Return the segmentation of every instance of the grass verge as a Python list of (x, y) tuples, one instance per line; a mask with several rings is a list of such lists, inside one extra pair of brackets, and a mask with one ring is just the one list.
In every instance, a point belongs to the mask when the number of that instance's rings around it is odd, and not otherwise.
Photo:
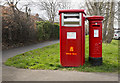
[(17, 68), (34, 69), (42, 69), (59, 70), (73, 70), (77, 71), (92, 72), (118, 72), (118, 40), (113, 40), (111, 44), (104, 44), (103, 42), (103, 65), (99, 66), (90, 66), (92, 65), (88, 62), (89, 50), (89, 39), (90, 38), (86, 37), (85, 48), (85, 62), (84, 66), (76, 67), (62, 67), (60, 64), (59, 57), (60, 59), (59, 43), (52, 45), (41, 48), (36, 49), (31, 51), (26, 52), (22, 54), (17, 55), (8, 59), (4, 64), (8, 66), (12, 66)]

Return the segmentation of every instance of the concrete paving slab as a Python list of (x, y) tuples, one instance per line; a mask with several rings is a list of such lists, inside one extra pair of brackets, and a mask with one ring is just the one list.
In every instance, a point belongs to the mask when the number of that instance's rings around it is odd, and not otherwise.
[(12, 67), (8, 67), (3, 65), (3, 81), (118, 81), (118, 75), (114, 73), (97, 73), (85, 72), (69, 71), (52, 70), (34, 70), (24, 69), (20, 69)]

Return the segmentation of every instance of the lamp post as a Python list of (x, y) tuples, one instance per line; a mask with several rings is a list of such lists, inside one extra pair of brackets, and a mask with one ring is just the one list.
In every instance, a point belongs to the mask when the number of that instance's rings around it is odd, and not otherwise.
[(31, 9), (29, 7), (28, 12), (29, 17), (31, 13)]

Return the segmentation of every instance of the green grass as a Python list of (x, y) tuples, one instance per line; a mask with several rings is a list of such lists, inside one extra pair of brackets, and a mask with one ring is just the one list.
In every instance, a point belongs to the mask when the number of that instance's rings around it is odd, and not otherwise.
[(26, 52), (22, 54), (20, 54), (8, 59), (4, 64), (8, 66), (11, 66), (19, 68), (32, 69), (43, 69), (58, 70), (58, 69), (61, 70), (71, 70), (87, 72), (118, 72), (118, 40), (113, 40), (111, 44), (104, 44), (103, 42), (103, 65), (99, 66), (90, 66), (92, 65), (88, 62), (89, 50), (89, 43), (88, 39), (89, 40), (88, 36), (86, 36), (85, 49), (86, 49), (85, 52), (85, 62), (84, 66), (76, 67), (62, 67), (60, 64), (60, 62), (59, 57), (60, 59), (59, 43), (52, 45), (41, 48), (36, 49), (31, 51)]

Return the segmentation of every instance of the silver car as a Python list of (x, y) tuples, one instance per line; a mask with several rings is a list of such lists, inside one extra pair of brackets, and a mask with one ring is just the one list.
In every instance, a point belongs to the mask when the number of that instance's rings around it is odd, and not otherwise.
[(120, 30), (116, 30), (115, 29), (113, 38), (116, 39), (120, 39)]

